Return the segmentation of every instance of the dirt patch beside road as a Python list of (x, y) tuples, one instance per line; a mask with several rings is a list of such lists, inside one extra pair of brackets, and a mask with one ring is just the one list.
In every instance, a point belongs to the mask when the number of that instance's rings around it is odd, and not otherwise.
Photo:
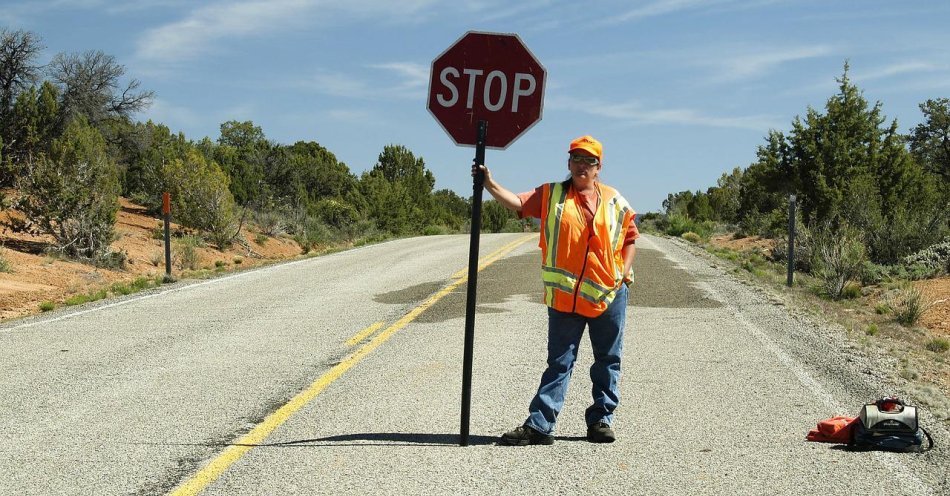
[[(107, 289), (117, 283), (128, 283), (142, 277), (153, 279), (165, 274), (162, 220), (148, 215), (145, 208), (121, 198), (115, 227), (116, 239), (111, 246), (112, 250), (123, 254), (127, 260), (123, 269), (109, 269), (70, 260), (50, 254), (54, 242), (49, 236), (36, 236), (0, 229), (0, 257), (6, 260), (10, 272), (0, 272), (0, 321), (40, 313), (40, 304), (45, 302), (60, 305), (73, 296)], [(197, 262), (194, 274), (232, 271), (299, 257), (303, 253), (301, 248), (291, 237), (266, 237), (254, 226), (246, 224), (238, 241), (226, 250), (219, 250), (210, 245), (196, 247)], [(0, 221), (7, 220), (18, 213), (7, 210), (0, 213)], [(173, 261), (173, 275), (181, 278), (182, 268)], [(177, 240), (172, 241), (173, 258), (179, 258)], [(180, 227), (173, 223), (172, 232), (181, 232)]]

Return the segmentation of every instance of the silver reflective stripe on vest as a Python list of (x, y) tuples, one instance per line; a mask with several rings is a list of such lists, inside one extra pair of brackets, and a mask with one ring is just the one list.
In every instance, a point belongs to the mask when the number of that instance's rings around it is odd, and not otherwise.
[(548, 205), (547, 218), (545, 219), (546, 239), (547, 243), (546, 250), (546, 259), (543, 265), (551, 267), (555, 265), (560, 227), (567, 190), (562, 183), (553, 183), (550, 189), (550, 197), (548, 200)]
[(609, 304), (613, 299), (615, 295), (615, 289), (606, 288), (598, 284), (587, 278), (584, 278), (581, 284), (579, 292), (578, 291), (579, 296), (595, 304), (598, 304), (605, 301)]
[(556, 288), (569, 293), (573, 292), (573, 288), (577, 277), (568, 272), (554, 267), (557, 254), (557, 247), (563, 211), (564, 201), (566, 197), (567, 189), (560, 183), (553, 183), (550, 188), (550, 197), (546, 199), (548, 208), (544, 227), (546, 231), (546, 245), (545, 250), (546, 256), (542, 266), (542, 277), (545, 293), (544, 299), (547, 306), (554, 306), (554, 289)]

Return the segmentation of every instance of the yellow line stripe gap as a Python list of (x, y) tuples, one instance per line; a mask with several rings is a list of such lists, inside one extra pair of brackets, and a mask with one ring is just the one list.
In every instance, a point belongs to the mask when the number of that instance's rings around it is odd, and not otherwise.
[(365, 339), (368, 336), (374, 333), (379, 329), (383, 327), (384, 322), (377, 322), (356, 334), (344, 343), (348, 347), (353, 346)]
[[(459, 286), (467, 281), (467, 274), (464, 278), (457, 279), (436, 293), (364, 344), (348, 357), (321, 376), (305, 390), (299, 393), (287, 403), (269, 415), (259, 424), (228, 447), (193, 476), (170, 492), (172, 496), (188, 496), (197, 495), (217, 479), (245, 454), (260, 443), (294, 414), (305, 406), (348, 370), (390, 338), (394, 334), (417, 318), (421, 313), (452, 292)], [(527, 236), (508, 244), (487, 257), (478, 270), (483, 269), (533, 236)], [(490, 258), (497, 255), (495, 259)]]

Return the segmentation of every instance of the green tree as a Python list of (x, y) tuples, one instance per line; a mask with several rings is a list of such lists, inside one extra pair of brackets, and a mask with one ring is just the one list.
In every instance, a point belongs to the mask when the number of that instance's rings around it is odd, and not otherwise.
[[(39, 123), (38, 95), (35, 87), (31, 87), (27, 90), (22, 92), (17, 96), (13, 111), (12, 124), (9, 137), (11, 141), (7, 154), (14, 163), (24, 163), (32, 157), (36, 155), (40, 148)], [(19, 172), (14, 165), (15, 174)]]
[(946, 98), (928, 100), (919, 106), (924, 116), (924, 122), (914, 127), (911, 131), (909, 139), (911, 152), (927, 172), (941, 177), (945, 184), (950, 185), (950, 99)]
[(148, 208), (153, 212), (157, 212), (161, 204), (162, 193), (168, 190), (168, 184), (165, 175), (164, 167), (176, 159), (186, 159), (186, 152), (193, 148), (182, 133), (173, 134), (167, 126), (155, 123), (150, 120), (145, 123), (126, 124), (115, 130), (118, 138), (117, 152), (120, 162), (124, 164), (125, 170), (123, 177), (123, 193)]
[(415, 157), (413, 153), (402, 145), (389, 145), (384, 148), (373, 168), (362, 176), (360, 182), (360, 191), (367, 204), (368, 217), (374, 220), (379, 228), (397, 234), (404, 234), (420, 232), (429, 224), (433, 210), (432, 192), (435, 182), (434, 174), (425, 169), (424, 159)]
[(119, 120), (127, 120), (136, 113), (146, 108), (150, 105), (154, 95), (152, 91), (139, 90), (140, 82), (134, 78), (123, 84), (126, 68), (116, 61), (115, 57), (97, 50), (80, 53), (61, 53), (56, 55), (50, 63), (49, 68), (52, 79), (62, 89), (61, 110), (67, 120), (80, 115), (84, 117), (96, 128), (105, 131), (107, 122)]
[(56, 101), (55, 87), (47, 81), (38, 92), (36, 87), (32, 87), (18, 94), (12, 111), (11, 124), (8, 137), (10, 141), (7, 151), (8, 163), (6, 167), (7, 171), (15, 176), (20, 175), (24, 164), (40, 154), (48, 154), (53, 140), (58, 134), (58, 105)]
[(228, 177), (215, 162), (207, 160), (198, 150), (191, 148), (186, 151), (184, 158), (174, 160), (165, 165), (164, 172), (172, 199), (174, 218), (183, 225), (207, 232), (212, 242), (222, 249), (228, 247), (237, 233), (236, 205), (228, 187)]
[(471, 206), (468, 200), (464, 199), (453, 191), (448, 189), (442, 189), (432, 193), (434, 209), (433, 218), (435, 224), (443, 225), (455, 231), (459, 231), (471, 215)]
[[(22, 30), (12, 31), (5, 28), (0, 28), (0, 137), (7, 146), (13, 144), (11, 133), (13, 126), (13, 113), (14, 105), (19, 94), (35, 84), (39, 76), (41, 66), (36, 63), (36, 59), (44, 48), (39, 37), (32, 32)], [(12, 176), (4, 174), (0, 182), (0, 187), (12, 185)]]
[(673, 194), (668, 194), (667, 199), (663, 201), (662, 205), (665, 211), (668, 216), (681, 216), (685, 218), (689, 217), (688, 207), (694, 196), (693, 192), (688, 190)]
[(252, 121), (232, 121), (221, 124), (218, 145), (211, 150), (213, 155), (207, 158), (215, 160), (230, 178), (230, 189), (237, 203), (242, 205), (261, 204), (267, 201), (270, 193), (265, 180), (265, 170), (272, 147), (259, 126), (255, 126)]
[(737, 223), (740, 205), (740, 199), (742, 172), (741, 168), (736, 167), (729, 173), (723, 173), (717, 181), (717, 186), (709, 188), (707, 191), (710, 207), (715, 213), (715, 218), (722, 221), (730, 223)]
[(316, 142), (300, 141), (289, 147), (280, 148), (289, 155), (284, 168), (276, 168), (269, 176), (269, 181), (281, 196), (297, 196), (309, 203), (329, 198), (349, 203), (355, 208), (359, 208), (357, 185), (358, 179), (349, 169), (345, 163), (338, 161), (334, 154)]
[(708, 195), (699, 191), (697, 191), (687, 205), (687, 211), (691, 219), (698, 221), (715, 220), (716, 218), (714, 211), (711, 207)]
[(502, 232), (510, 220), (517, 220), (517, 215), (513, 213), (495, 200), (489, 200), (482, 203), (482, 230), (495, 233)]
[(53, 141), (49, 157), (40, 155), (28, 161), (25, 173), (17, 183), (20, 194), (13, 207), (24, 213), (26, 220), (13, 227), (35, 234), (49, 235), (53, 237), (59, 250), (69, 256), (100, 261), (107, 255), (114, 236), (114, 226), (118, 203), (119, 184), (115, 165), (107, 155), (104, 138), (81, 117), (69, 123), (61, 138)]

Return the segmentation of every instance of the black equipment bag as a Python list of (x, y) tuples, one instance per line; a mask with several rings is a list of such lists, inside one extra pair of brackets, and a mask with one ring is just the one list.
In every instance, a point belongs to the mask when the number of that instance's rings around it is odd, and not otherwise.
[[(887, 397), (865, 405), (862, 409), (853, 431), (852, 447), (863, 449), (876, 449), (899, 452), (919, 452), (932, 449), (934, 445), (933, 439), (928, 432), (919, 426), (917, 408), (906, 404), (896, 397)], [(924, 449), (923, 442), (926, 437), (929, 445)]]

